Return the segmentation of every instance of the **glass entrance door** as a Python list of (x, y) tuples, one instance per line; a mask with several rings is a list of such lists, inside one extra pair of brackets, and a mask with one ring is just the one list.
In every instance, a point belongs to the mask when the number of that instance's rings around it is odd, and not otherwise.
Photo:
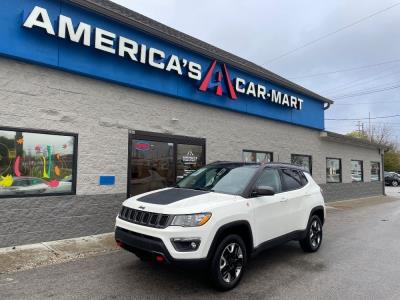
[(205, 164), (205, 140), (201, 139), (177, 136), (173, 136), (140, 132), (130, 136), (130, 159), (128, 185), (128, 196), (131, 196), (162, 188), (173, 186), (181, 179)]
[(164, 188), (173, 184), (175, 175), (173, 165), (174, 143), (132, 139), (132, 145), (131, 176), (130, 180), (131, 190), (133, 195), (147, 192), (152, 190)]

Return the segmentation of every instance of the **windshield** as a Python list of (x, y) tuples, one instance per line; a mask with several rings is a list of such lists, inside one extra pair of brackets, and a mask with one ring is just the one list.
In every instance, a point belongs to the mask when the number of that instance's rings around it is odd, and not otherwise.
[(240, 166), (236, 167), (216, 166), (207, 166), (192, 173), (177, 183), (177, 187), (183, 188), (212, 191), (222, 193), (238, 195), (242, 193), (257, 170), (257, 168), (253, 166)]

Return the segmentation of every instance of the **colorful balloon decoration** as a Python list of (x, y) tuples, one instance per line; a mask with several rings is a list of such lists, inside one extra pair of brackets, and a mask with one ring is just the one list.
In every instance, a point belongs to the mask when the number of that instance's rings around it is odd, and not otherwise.
[(43, 176), (41, 177), (48, 179), (50, 178), (46, 170), (46, 158), (43, 156), (41, 156), (41, 158), (43, 161)]
[(14, 172), (17, 177), (20, 177), (21, 175), (20, 169), (20, 165), (21, 157), (18, 155), (15, 160), (14, 165)]

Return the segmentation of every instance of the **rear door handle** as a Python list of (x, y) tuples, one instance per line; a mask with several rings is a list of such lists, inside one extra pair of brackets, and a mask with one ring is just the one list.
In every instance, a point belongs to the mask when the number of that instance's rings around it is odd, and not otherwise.
[(287, 198), (282, 198), (278, 201), (283, 202), (287, 202)]

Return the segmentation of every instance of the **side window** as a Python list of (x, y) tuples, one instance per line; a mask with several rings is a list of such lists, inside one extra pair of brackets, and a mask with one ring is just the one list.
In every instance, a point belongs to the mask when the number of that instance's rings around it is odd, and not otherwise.
[(371, 162), (371, 176), (370, 174), (371, 181), (379, 181), (381, 180), (380, 175), (381, 174), (380, 169), (380, 163), (378, 162)]
[(291, 163), (295, 165), (303, 167), (306, 170), (311, 174), (312, 174), (312, 157), (309, 155), (304, 155), (292, 154), (291, 157)]
[(262, 173), (258, 179), (256, 183), (256, 186), (269, 186), (273, 188), (276, 194), (282, 191), (282, 187), (280, 178), (278, 170), (274, 169), (266, 168)]
[(301, 177), (297, 171), (288, 169), (283, 169), (281, 170), (283, 183), (284, 189), (282, 190), (286, 191), (289, 191), (301, 188), (303, 186)]
[(341, 167), (341, 159), (331, 158), (326, 158), (326, 179), (327, 183), (339, 183), (342, 181), (341, 178), (341, 172), (342, 174)]
[(242, 154), (243, 162), (260, 163), (264, 163), (271, 162), (273, 159), (273, 153), (271, 152), (262, 151), (248, 150), (243, 150)]
[(39, 179), (35, 178), (31, 180), (31, 184), (34, 185), (45, 183), (43, 182)]

